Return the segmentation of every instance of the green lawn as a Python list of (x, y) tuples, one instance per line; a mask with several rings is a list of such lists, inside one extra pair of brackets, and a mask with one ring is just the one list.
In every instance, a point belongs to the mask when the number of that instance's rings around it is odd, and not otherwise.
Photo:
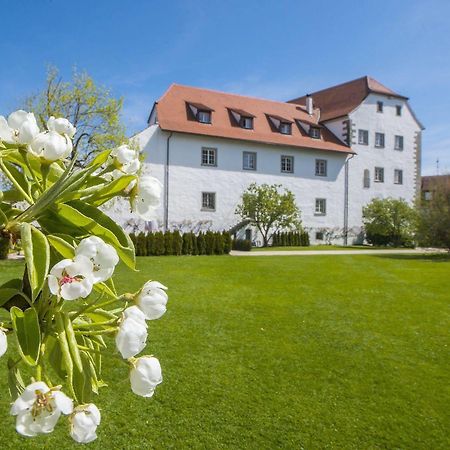
[[(150, 323), (148, 352), (159, 356), (163, 369), (164, 381), (152, 399), (143, 399), (130, 392), (126, 368), (115, 359), (105, 360), (104, 372), (109, 375), (110, 387), (104, 389), (97, 402), (103, 414), (98, 440), (85, 448), (100, 449), (278, 449), (420, 449), (433, 450), (450, 448), (449, 326), (450, 260), (447, 256), (387, 255), (342, 256), (235, 258), (230, 256), (139, 258), (140, 273), (119, 270), (117, 284), (134, 291), (150, 277), (170, 286), (169, 311), (162, 319)], [(37, 448), (56, 449), (81, 448), (66, 437), (65, 420), (61, 420), (54, 434), (30, 440), (18, 436), (14, 429), (14, 419), (8, 415), (6, 371), (1, 375), (0, 436), (1, 448), (22, 449)], [(0, 279), (20, 270), (20, 262), (1, 262)]]

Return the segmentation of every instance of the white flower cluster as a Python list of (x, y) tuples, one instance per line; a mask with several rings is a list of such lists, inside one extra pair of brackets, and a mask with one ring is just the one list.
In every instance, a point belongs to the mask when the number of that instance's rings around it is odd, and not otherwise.
[(77, 247), (75, 251), (75, 257), (72, 259), (65, 259), (57, 263), (51, 270), (48, 277), (48, 282), (51, 293), (66, 300), (73, 300), (87, 297), (91, 292), (94, 284), (105, 281), (111, 277), (119, 260), (116, 250), (97, 236), (92, 236), (82, 240)]
[(16, 144), (27, 145), (30, 152), (50, 162), (66, 158), (71, 154), (73, 148), (72, 139), (76, 132), (76, 128), (65, 118), (60, 118), (50, 117), (47, 122), (47, 130), (42, 132), (39, 128), (34, 114), (22, 110), (18, 110), (9, 115), (7, 120), (4, 116), (0, 116), (0, 140), (12, 144)]
[(74, 408), (72, 400), (60, 391), (60, 387), (49, 388), (46, 383), (39, 381), (27, 386), (23, 392), (15, 401), (12, 405), (10, 413), (16, 417), (16, 428), (17, 432), (24, 436), (33, 437), (39, 434), (47, 434), (53, 431), (61, 414), (68, 415), (70, 420), (71, 428), (70, 434), (74, 440), (80, 443), (88, 443), (96, 439), (96, 428), (100, 424), (101, 416), (97, 407), (93, 404), (81, 405)]

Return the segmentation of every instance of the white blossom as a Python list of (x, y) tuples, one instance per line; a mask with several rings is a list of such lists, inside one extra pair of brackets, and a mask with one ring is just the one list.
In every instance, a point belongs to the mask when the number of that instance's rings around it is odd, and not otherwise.
[(67, 135), (71, 139), (73, 138), (76, 132), (76, 129), (68, 119), (64, 118), (56, 118), (52, 115), (47, 122), (47, 126), (48, 130), (57, 132), (62, 135)]
[(33, 140), (30, 145), (32, 153), (50, 162), (66, 158), (71, 154), (73, 147), (71, 139), (66, 135), (62, 135), (55, 131), (51, 130), (45, 132), (39, 133)]
[(145, 283), (137, 297), (136, 302), (139, 307), (144, 313), (147, 320), (154, 320), (160, 318), (166, 311), (166, 305), (169, 297), (165, 291), (167, 287), (156, 281), (150, 281)]
[(57, 388), (50, 389), (45, 382), (38, 381), (27, 386), (22, 394), (13, 403), (10, 411), (11, 415), (16, 416), (16, 428), (17, 432), (24, 436), (32, 437), (39, 434), (52, 432), (61, 414), (70, 414), (73, 410), (73, 401), (69, 398)]
[(154, 212), (156, 208), (160, 206), (160, 202), (162, 191), (162, 184), (156, 178), (149, 176), (143, 176), (139, 178), (136, 188), (136, 193), (132, 201), (132, 208), (143, 220), (152, 220), (154, 217)]
[(119, 330), (116, 336), (116, 345), (123, 358), (127, 359), (136, 355), (142, 351), (145, 347), (148, 335), (147, 330), (147, 326), (144, 313), (136, 306), (132, 306), (125, 309), (123, 313), (123, 319), (120, 325)]
[(7, 350), (8, 345), (7, 341), (7, 337), (5, 332), (4, 330), (0, 328), (0, 357), (4, 355)]
[(143, 397), (152, 397), (156, 386), (162, 382), (162, 375), (160, 363), (157, 358), (150, 356), (144, 356), (136, 359), (133, 363), (133, 367), (130, 373), (131, 390), (136, 394)]
[(135, 175), (140, 170), (141, 164), (139, 159), (139, 155), (138, 151), (130, 148), (126, 145), (122, 145), (112, 151), (110, 155), (114, 157), (114, 162), (119, 171), (124, 174), (131, 175)]
[(92, 404), (82, 405), (75, 408), (74, 412), (70, 418), (71, 422), (71, 429), (70, 433), (72, 438), (79, 443), (88, 443), (94, 441), (97, 437), (96, 430), (101, 420), (101, 415), (96, 405)]
[(0, 116), (0, 139), (8, 143), (30, 144), (35, 137), (40, 131), (33, 113), (28, 113), (22, 110), (18, 110), (10, 114), (7, 121), (4, 116)]
[(82, 240), (81, 240), (75, 251), (75, 255), (81, 255), (89, 258), (93, 265), (93, 270), (92, 279), (94, 283), (102, 282), (110, 278), (114, 272), (115, 266), (119, 263), (119, 258), (117, 253), (113, 246), (104, 242), (102, 239), (96, 236), (91, 236)]
[(59, 296), (66, 300), (73, 300), (81, 297), (84, 298), (88, 296), (92, 290), (93, 284), (92, 275), (93, 277), (93, 264), (88, 257), (82, 255), (78, 255), (73, 259), (65, 259), (57, 263), (51, 270), (48, 276), (48, 283), (51, 293)]

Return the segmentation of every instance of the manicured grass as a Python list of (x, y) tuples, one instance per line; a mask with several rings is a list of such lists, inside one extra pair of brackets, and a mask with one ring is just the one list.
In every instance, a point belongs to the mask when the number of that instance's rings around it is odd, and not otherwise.
[(393, 247), (380, 247), (365, 245), (342, 246), (338, 245), (313, 245), (309, 246), (286, 246), (264, 247), (252, 247), (252, 251), (305, 251), (318, 250), (320, 251), (325, 250), (329, 251), (332, 250), (377, 250), (396, 249)]
[[(322, 256), (285, 258), (181, 257), (139, 258), (140, 273), (133, 273), (120, 269), (116, 284), (134, 290), (150, 277), (170, 286), (169, 310), (163, 318), (149, 324), (150, 338), (147, 352), (158, 356), (163, 367), (164, 381), (152, 399), (143, 399), (130, 393), (126, 367), (116, 359), (105, 360), (104, 372), (110, 386), (97, 398), (103, 417), (98, 440), (86, 448), (96, 449), (231, 449), (450, 449), (448, 407), (450, 400), (449, 325), (450, 259), (445, 256), (391, 255), (348, 255), (335, 258)], [(53, 434), (30, 440), (18, 436), (14, 430), (14, 419), (9, 416), (6, 372), (2, 367), (0, 382), (3, 402), (0, 407), (0, 448), (22, 449), (39, 448), (57, 449), (78, 448), (67, 436), (66, 421), (62, 419)], [(0, 278), (20, 270), (20, 263), (2, 262), (0, 266)]]

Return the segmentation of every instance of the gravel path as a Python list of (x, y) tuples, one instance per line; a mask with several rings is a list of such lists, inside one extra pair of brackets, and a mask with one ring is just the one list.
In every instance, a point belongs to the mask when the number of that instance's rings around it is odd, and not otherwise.
[(417, 248), (415, 249), (409, 249), (363, 250), (316, 250), (294, 251), (285, 251), (279, 250), (269, 251), (271, 250), (263, 251), (253, 251), (248, 252), (244, 251), (237, 251), (233, 250), (230, 254), (233, 256), (246, 256), (250, 257), (259, 256), (302, 256), (325, 255), (352, 255), (365, 254), (363, 255), (372, 254), (425, 254), (448, 253), (445, 249), (431, 249)]

